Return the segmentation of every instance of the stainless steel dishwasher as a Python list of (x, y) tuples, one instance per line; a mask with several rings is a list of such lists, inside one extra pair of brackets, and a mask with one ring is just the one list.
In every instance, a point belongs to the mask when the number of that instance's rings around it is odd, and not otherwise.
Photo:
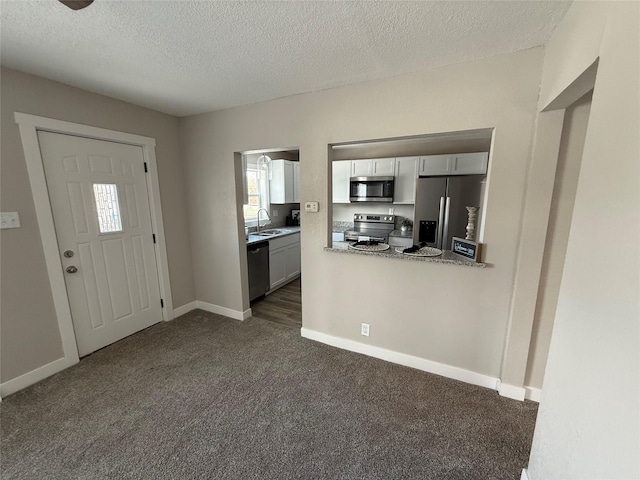
[(269, 262), (269, 241), (262, 241), (247, 245), (247, 257), (249, 284), (249, 296), (251, 301), (266, 293), (270, 287)]

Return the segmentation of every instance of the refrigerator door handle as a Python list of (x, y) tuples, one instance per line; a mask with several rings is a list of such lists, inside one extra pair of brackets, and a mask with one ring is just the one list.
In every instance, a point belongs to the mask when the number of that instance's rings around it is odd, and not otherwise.
[(442, 243), (443, 225), (445, 213), (445, 197), (440, 197), (439, 212), (439, 216), (437, 230), (436, 244), (436, 248), (441, 248)]
[(450, 202), (450, 197), (446, 197), (446, 200), (444, 210), (444, 221), (443, 236), (441, 240), (441, 245), (439, 248), (443, 250), (447, 248), (446, 242), (448, 237), (449, 225)]

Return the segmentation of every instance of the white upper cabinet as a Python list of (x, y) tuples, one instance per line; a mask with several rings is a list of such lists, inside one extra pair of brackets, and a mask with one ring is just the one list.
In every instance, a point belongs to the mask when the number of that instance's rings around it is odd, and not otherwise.
[(372, 164), (372, 176), (392, 176), (395, 174), (395, 170), (396, 158), (381, 158), (371, 160)]
[(377, 159), (355, 160), (351, 161), (351, 177), (370, 176), (393, 176), (395, 171), (395, 158), (381, 158)]
[(486, 174), (488, 163), (488, 152), (478, 152), (476, 153), (468, 153), (452, 155), (452, 174), (455, 175), (482, 174)]
[(425, 176), (448, 175), (459, 175), (486, 174), (488, 162), (488, 152), (477, 152), (473, 153), (455, 154), (420, 156), (419, 176)]
[(352, 169), (352, 161), (332, 161), (332, 191), (333, 203), (350, 203), (349, 196), (349, 191), (350, 187), (349, 183)]
[(293, 165), (298, 163), (289, 161), (278, 159), (271, 162), (272, 178), (270, 181), (270, 203), (275, 204), (298, 203), (294, 200), (295, 196), (294, 192), (295, 188), (294, 171), (296, 167)]
[(414, 204), (416, 192), (416, 180), (418, 176), (419, 157), (402, 157), (396, 159), (395, 164), (394, 199), (393, 204)]
[(427, 156), (421, 156), (419, 162), (420, 162), (419, 171), (419, 176), (434, 175), (449, 175), (451, 172), (451, 164), (452, 162), (451, 155), (431, 155)]
[(351, 177), (370, 176), (372, 175), (372, 164), (371, 160), (354, 160), (350, 162), (351, 164)]
[(293, 162), (293, 203), (300, 203), (300, 162)]

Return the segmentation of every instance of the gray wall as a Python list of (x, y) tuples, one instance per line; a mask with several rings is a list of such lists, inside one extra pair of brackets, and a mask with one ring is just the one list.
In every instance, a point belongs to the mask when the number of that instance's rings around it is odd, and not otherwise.
[(562, 276), (574, 204), (591, 104), (591, 92), (566, 110), (554, 185), (548, 229), (546, 239), (532, 334), (525, 384), (538, 388), (542, 387)]
[(640, 40), (639, 29), (640, 5), (636, 2), (574, 2), (554, 34), (547, 48), (541, 92), (541, 106), (545, 106), (567, 88), (594, 60), (599, 59), (598, 68), (582, 160), (561, 286), (528, 472), (530, 480), (577, 479), (640, 479), (638, 456), (640, 449), (640, 295), (640, 228), (638, 216), (640, 201), (639, 147), (640, 115)]
[[(240, 292), (246, 275), (240, 267), (244, 247), (241, 241), (240, 216), (232, 183), (234, 152), (298, 146), (301, 165), (301, 201), (320, 201), (320, 211), (316, 214), (302, 212), (302, 248), (303, 327), (339, 338), (361, 342), (494, 377), (499, 377), (508, 323), (521, 212), (539, 90), (543, 49), (537, 48), (517, 53), (388, 79), (271, 101), (180, 119), (187, 179), (197, 299), (241, 312), (249, 307)], [(486, 269), (337, 254), (323, 251), (330, 234), (331, 211), (328, 145), (338, 143), (476, 129), (495, 128), (488, 178), (488, 203), (484, 233)], [(360, 322), (371, 324), (371, 337), (360, 337)]]
[(1, 190), (0, 199), (2, 211), (18, 211), (22, 228), (1, 231), (0, 269), (2, 286), (0, 296), (0, 309), (1, 361), (0, 384), (60, 358), (63, 354), (42, 248), (19, 132), (13, 116), (16, 111), (156, 138), (156, 151), (173, 301), (173, 305), (177, 307), (195, 300), (195, 295), (184, 180), (178, 135), (178, 119), (174, 117), (30, 75), (4, 68), (1, 71)]

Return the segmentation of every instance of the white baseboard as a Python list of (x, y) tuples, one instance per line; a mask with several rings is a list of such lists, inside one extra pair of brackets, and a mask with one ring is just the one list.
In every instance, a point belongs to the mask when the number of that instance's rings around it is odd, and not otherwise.
[(523, 469), (521, 475), (521, 479), (519, 480), (529, 480), (529, 475), (528, 477), (527, 469)]
[(336, 347), (417, 369), (467, 383), (484, 387), (496, 390), (499, 383), (499, 379), (464, 369), (444, 364), (418, 357), (378, 347), (368, 345), (358, 342), (326, 334), (302, 327), (300, 336)]
[(193, 301), (186, 304), (176, 308), (174, 308), (173, 313), (173, 318), (176, 318), (189, 312), (197, 308), (197, 301)]
[(52, 362), (1, 384), (0, 385), (0, 396), (5, 397), (20, 390), (38, 382), (77, 363), (66, 358), (62, 358)]
[(541, 395), (541, 389), (536, 388), (528, 386), (525, 386), (525, 397), (526, 399), (540, 403)]
[(503, 383), (499, 381), (498, 384), (498, 393), (502, 396), (520, 401), (524, 401), (525, 397), (525, 388), (507, 384)]
[(196, 301), (196, 308), (198, 308), (209, 312), (218, 314), (222, 315), (238, 320), (246, 320), (252, 316), (252, 312), (250, 308), (244, 311), (238, 311), (217, 305), (208, 303), (200, 301)]

